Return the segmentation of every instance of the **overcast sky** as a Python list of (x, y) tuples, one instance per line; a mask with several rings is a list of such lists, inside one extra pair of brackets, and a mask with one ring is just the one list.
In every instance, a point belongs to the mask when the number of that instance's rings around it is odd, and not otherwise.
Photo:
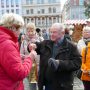
[(60, 0), (61, 2), (61, 10), (64, 4), (67, 0)]

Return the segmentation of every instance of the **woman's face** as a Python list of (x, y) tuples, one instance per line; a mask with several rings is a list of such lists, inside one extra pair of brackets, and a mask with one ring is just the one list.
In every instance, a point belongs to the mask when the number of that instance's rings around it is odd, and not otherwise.
[(85, 39), (90, 38), (90, 31), (84, 31), (83, 34), (83, 38), (87, 38)]
[(26, 33), (29, 38), (33, 38), (35, 35), (35, 30), (32, 28), (28, 28)]

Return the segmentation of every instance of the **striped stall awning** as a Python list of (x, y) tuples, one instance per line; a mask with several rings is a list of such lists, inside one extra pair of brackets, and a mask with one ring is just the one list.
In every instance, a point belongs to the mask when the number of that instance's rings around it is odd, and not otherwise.
[(74, 25), (79, 24), (86, 24), (86, 20), (67, 20), (63, 23), (66, 24), (76, 24)]

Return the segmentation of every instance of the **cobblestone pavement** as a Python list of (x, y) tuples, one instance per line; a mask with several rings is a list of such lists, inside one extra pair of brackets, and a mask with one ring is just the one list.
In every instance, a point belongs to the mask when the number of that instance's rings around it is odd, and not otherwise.
[[(74, 89), (72, 90), (85, 90), (82, 88), (84, 88), (82, 83), (79, 79), (75, 77), (74, 82)], [(24, 82), (24, 86), (25, 86), (24, 90), (30, 90), (29, 84), (27, 79), (25, 77)], [(38, 89), (37, 88), (37, 90), (38, 90)]]

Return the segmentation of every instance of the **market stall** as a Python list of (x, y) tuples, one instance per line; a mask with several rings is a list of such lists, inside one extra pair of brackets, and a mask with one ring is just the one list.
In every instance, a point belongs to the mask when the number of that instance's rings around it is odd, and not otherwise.
[(82, 36), (82, 32), (83, 28), (86, 24), (86, 20), (67, 20), (63, 23), (66, 25), (69, 25), (69, 28), (72, 24), (73, 28), (73, 32), (71, 38), (72, 36), (72, 41), (77, 42), (78, 42), (78, 41)]

